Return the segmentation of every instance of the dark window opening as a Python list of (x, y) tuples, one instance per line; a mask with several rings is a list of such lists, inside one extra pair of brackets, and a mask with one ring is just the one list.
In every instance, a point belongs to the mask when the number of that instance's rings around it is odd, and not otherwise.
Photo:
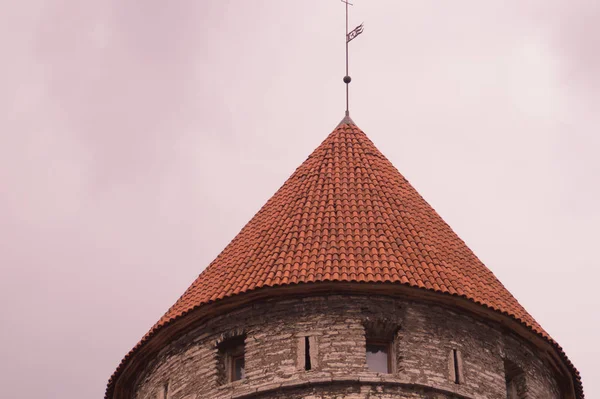
[(515, 363), (509, 360), (505, 359), (504, 361), (505, 373), (505, 378), (507, 395), (507, 399), (521, 399), (525, 398), (526, 387), (525, 384), (525, 375), (522, 369)]
[(305, 336), (304, 339), (305, 354), (305, 358), (304, 360), (305, 364), (304, 369), (307, 371), (311, 370), (312, 366), (311, 364), (310, 347), (310, 341), (308, 336)]
[(366, 360), (367, 366), (370, 371), (381, 373), (391, 373), (391, 353), (390, 349), (391, 345), (389, 343), (373, 341), (368, 340), (366, 344)]
[(228, 383), (244, 379), (246, 374), (245, 369), (245, 336), (238, 336), (224, 341), (218, 345), (218, 366), (219, 372), (218, 379), (220, 384)]
[(458, 357), (458, 353), (456, 349), (453, 349), (453, 355), (454, 375), (454, 383), (459, 385), (460, 381), (460, 374)]

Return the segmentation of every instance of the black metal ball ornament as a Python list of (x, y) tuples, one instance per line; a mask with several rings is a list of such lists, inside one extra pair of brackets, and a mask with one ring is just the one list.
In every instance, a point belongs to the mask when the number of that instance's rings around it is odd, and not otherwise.
[(351, 81), (351, 77), (349, 76), (344, 76), (343, 81), (345, 82), (343, 83), (349, 84)]

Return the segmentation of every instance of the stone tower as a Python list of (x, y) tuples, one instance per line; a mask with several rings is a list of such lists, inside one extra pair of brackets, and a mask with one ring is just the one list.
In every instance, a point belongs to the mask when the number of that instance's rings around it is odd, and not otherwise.
[(135, 347), (127, 354), (108, 383), (105, 399), (286, 399), (395, 399), (399, 398), (580, 399), (584, 397), (579, 374), (562, 350), (384, 156), (348, 116), (305, 161)]

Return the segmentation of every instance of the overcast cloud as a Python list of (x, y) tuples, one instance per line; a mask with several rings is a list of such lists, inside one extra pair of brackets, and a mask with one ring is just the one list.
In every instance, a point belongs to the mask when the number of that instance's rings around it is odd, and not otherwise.
[[(343, 4), (337, 0), (187, 1), (123, 1), (29, 0), (3, 3), (0, 15), (0, 86), (0, 289), (1, 311), (0, 380), (3, 398), (100, 398), (119, 361), (343, 117), (344, 103)], [(350, 25), (365, 23), (365, 32), (351, 44), (351, 115), (363, 130), (563, 348), (582, 374), (587, 398), (600, 397), (597, 367), (600, 318), (598, 240), (600, 189), (600, 4), (597, 0), (529, 1), (355, 1)]]

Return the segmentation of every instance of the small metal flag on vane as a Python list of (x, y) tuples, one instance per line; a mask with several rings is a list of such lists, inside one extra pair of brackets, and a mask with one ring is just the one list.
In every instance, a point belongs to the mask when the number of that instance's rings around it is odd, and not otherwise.
[(348, 46), (349, 42), (355, 38), (363, 32), (364, 28), (363, 23), (362, 23), (350, 32), (348, 32), (348, 5), (354, 5), (346, 0), (341, 0), (346, 6), (346, 36), (345, 34), (346, 42), (346, 76), (344, 76), (343, 80), (346, 85), (346, 117), (349, 117), (349, 84), (351, 81), (349, 74), (348, 50)]
[(363, 25), (365, 24), (361, 23), (362, 24), (358, 26), (353, 30), (347, 34), (347, 42), (349, 42), (355, 38), (360, 34), (362, 33), (364, 28)]

